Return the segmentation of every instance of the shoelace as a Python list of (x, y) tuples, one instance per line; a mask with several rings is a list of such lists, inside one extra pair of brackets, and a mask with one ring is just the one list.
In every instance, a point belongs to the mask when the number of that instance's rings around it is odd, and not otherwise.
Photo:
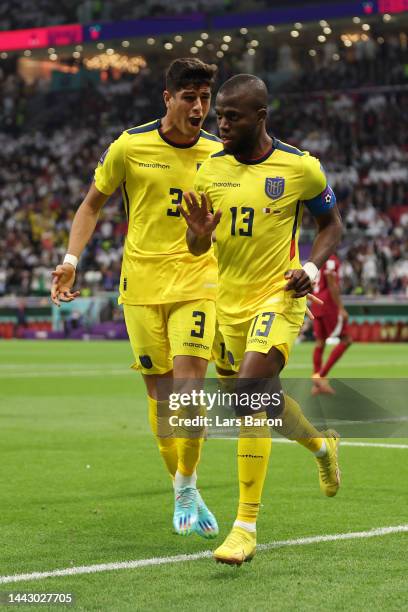
[(321, 476), (322, 482), (327, 483), (330, 479), (330, 475), (331, 459), (331, 455), (329, 449), (327, 453), (324, 457), (319, 458), (319, 472)]
[(196, 500), (196, 490), (191, 487), (186, 487), (180, 490), (176, 497), (177, 502), (181, 507), (185, 509), (190, 507)]

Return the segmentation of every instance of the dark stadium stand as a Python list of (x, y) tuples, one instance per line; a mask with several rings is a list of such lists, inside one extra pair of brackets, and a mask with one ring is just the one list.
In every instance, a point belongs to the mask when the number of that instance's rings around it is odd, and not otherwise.
[[(238, 72), (254, 71), (267, 82), (270, 92), (270, 130), (279, 138), (319, 156), (335, 189), (347, 230), (340, 253), (345, 261), (343, 268), (343, 289), (346, 294), (408, 294), (408, 145), (407, 120), (408, 98), (408, 57), (406, 35), (399, 34), (398, 23), (392, 30), (381, 20), (375, 23), (375, 33), (363, 34), (351, 45), (346, 44), (341, 23), (329, 42), (310, 48), (309, 41), (292, 45), (288, 32), (283, 32), (274, 45), (266, 43), (261, 31), (250, 35), (262, 41), (254, 54), (248, 55), (252, 43), (237, 35), (237, 50), (217, 59), (220, 81)], [(136, 75), (109, 69), (102, 73), (87, 70), (80, 59), (72, 60), (72, 49), (61, 56), (56, 70), (39, 72), (27, 79), (26, 56), (9, 54), (0, 61), (0, 294), (47, 295), (51, 269), (62, 259), (72, 217), (92, 178), (95, 165), (105, 147), (126, 128), (162, 115), (162, 74), (169, 60), (177, 55), (176, 49), (168, 54), (152, 49), (145, 68)], [(91, 292), (98, 289), (114, 291), (119, 279), (122, 247), (126, 224), (120, 201), (116, 194), (105, 207), (93, 239), (83, 256), (79, 282)], [(19, 21), (11, 24), (16, 27), (42, 24), (45, 12), (53, 24), (54, 3), (38, 2), (31, 14), (24, 1), (20, 0)], [(77, 20), (74, 10), (85, 10), (88, 2), (61, 2), (54, 22)], [(105, 12), (111, 6), (115, 18), (125, 15), (129, 2), (103, 3)], [(311, 238), (312, 220), (305, 215), (301, 240), (305, 250)], [(206, 128), (216, 132), (215, 119), (210, 115)], [(203, 59), (215, 59), (213, 50), (203, 50)], [(63, 72), (64, 68), (75, 68), (75, 74)], [(255, 9), (268, 4), (254, 2)], [(225, 2), (211, 2), (213, 8)], [(103, 4), (92, 2), (93, 9)]]

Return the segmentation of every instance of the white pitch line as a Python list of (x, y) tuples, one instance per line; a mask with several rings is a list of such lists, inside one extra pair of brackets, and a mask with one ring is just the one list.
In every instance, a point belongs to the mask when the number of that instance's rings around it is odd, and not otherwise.
[[(153, 566), (183, 562), (200, 560), (212, 556), (212, 551), (207, 550), (198, 553), (177, 555), (169, 557), (159, 557), (122, 562), (117, 562), (67, 568), (63, 569), (5, 576), (0, 576), (0, 584), (39, 580), (47, 578), (104, 572), (108, 571), (136, 569), (149, 566)], [(408, 532), (408, 524), (402, 525), (377, 528), (366, 531), (344, 533), (313, 536), (287, 540), (277, 541), (259, 545), (256, 549), (264, 551), (283, 547), (304, 545), (335, 541), (368, 538), (382, 536), (399, 533)]]
[[(340, 446), (363, 447), (388, 448), (401, 449), (408, 449), (408, 444), (404, 444), (396, 443), (397, 444), (389, 443), (362, 442), (344, 441), (340, 439)], [(291, 440), (273, 438), (273, 443), (287, 443), (294, 444), (297, 443)]]

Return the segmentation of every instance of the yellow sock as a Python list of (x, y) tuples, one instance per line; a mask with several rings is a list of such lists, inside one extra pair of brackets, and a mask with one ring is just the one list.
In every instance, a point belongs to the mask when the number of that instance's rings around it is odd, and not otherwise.
[(178, 463), (177, 470), (184, 476), (191, 476), (195, 471), (200, 459), (201, 450), (203, 439), (199, 438), (179, 437), (178, 440)]
[[(268, 425), (258, 426), (246, 426), (242, 425), (240, 429), (240, 436), (238, 442), (238, 463), (239, 485), (239, 503), (237, 517), (238, 521), (250, 523), (255, 523), (258, 515), (263, 487), (267, 470), (271, 448), (271, 439)], [(254, 416), (258, 419), (266, 418), (266, 413), (260, 413)]]
[(285, 402), (285, 406), (280, 418), (282, 418), (283, 423), (281, 427), (275, 425), (274, 430), (290, 440), (294, 440), (312, 452), (316, 452), (320, 450), (323, 442), (322, 433), (317, 430), (305, 417), (297, 401), (286, 394), (284, 396)]
[(166, 414), (166, 410), (168, 402), (158, 401), (148, 396), (149, 416), (149, 420), (152, 432), (156, 438), (160, 454), (164, 461), (170, 476), (174, 479), (178, 463), (178, 457), (177, 440), (174, 436), (173, 430), (170, 426)]
[[(184, 476), (191, 476), (195, 471), (199, 462), (205, 429), (204, 426), (197, 425), (191, 426), (181, 424), (177, 427), (178, 459), (178, 472)], [(177, 414), (180, 421), (185, 418), (192, 419), (205, 416), (206, 410), (204, 406), (195, 407), (190, 406), (181, 408)]]

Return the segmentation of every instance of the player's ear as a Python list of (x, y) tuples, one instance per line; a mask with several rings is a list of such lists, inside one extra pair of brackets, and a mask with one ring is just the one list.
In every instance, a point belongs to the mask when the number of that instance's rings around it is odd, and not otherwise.
[(257, 110), (258, 118), (258, 122), (260, 123), (264, 121), (266, 121), (267, 115), (267, 109), (265, 108), (261, 108)]
[(163, 95), (163, 97), (166, 108), (169, 108), (170, 101), (172, 97), (172, 95), (170, 91), (166, 90), (164, 90)]

